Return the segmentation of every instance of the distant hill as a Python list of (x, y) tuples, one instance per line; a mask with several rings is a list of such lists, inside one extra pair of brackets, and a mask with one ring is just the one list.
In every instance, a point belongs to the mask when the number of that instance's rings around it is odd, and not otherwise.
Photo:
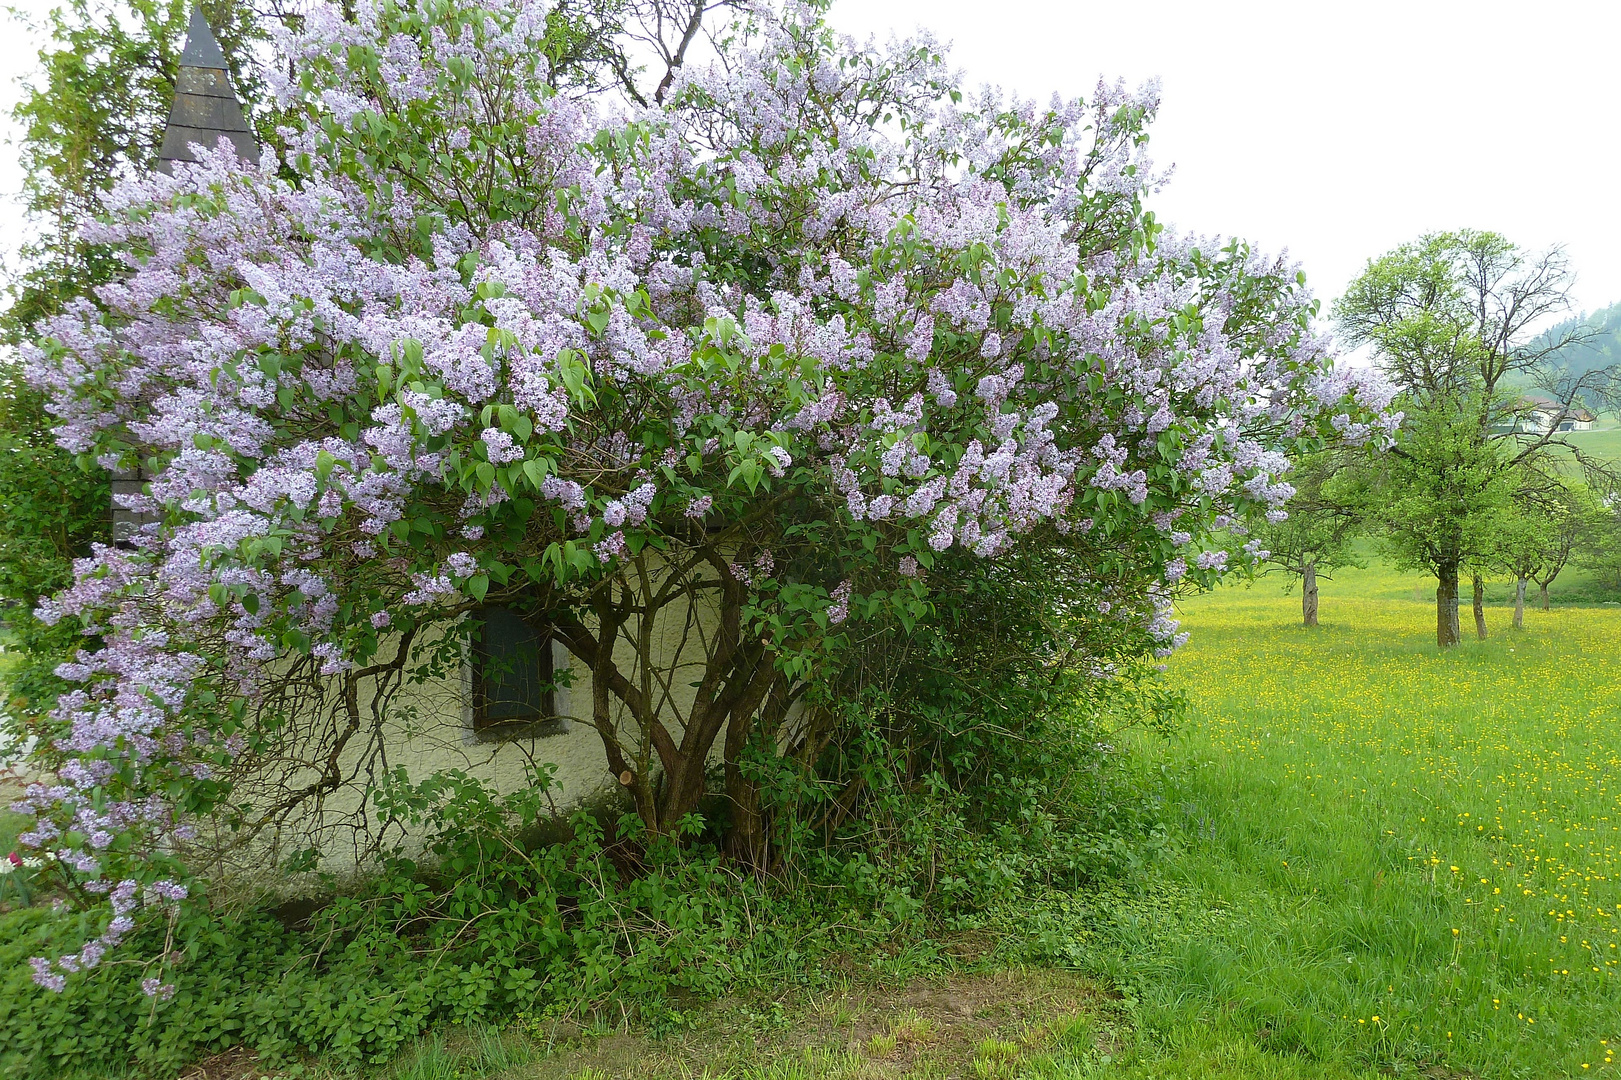
[(1591, 340), (1565, 348), (1559, 359), (1563, 366), (1573, 375), (1621, 363), (1621, 302), (1593, 313), (1567, 320), (1549, 329), (1543, 336), (1544, 340), (1553, 341), (1574, 328), (1585, 325), (1597, 331)]

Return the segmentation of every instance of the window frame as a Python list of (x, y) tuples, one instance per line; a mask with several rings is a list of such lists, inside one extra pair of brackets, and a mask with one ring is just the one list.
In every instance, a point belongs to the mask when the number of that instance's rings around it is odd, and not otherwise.
[[(499, 605), (490, 605), (473, 612), (471, 617), (480, 623), (475, 635), (469, 635), (467, 651), (469, 702), (468, 730), (471, 743), (501, 743), (566, 734), (568, 726), (558, 707), (557, 667), (553, 639), (549, 629), (513, 609)], [(510, 617), (533, 633), (538, 670), (534, 673), (540, 685), (546, 686), (535, 706), (536, 715), (529, 719), (494, 719), (489, 718), (485, 670), (490, 655), (484, 638), (490, 612), (499, 612)]]

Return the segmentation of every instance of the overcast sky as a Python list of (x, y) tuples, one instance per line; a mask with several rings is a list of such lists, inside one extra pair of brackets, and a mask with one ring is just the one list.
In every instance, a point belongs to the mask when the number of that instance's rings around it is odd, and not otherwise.
[(1463, 227), (1494, 229), (1531, 248), (1564, 243), (1579, 274), (1577, 303), (1592, 310), (1621, 298), (1621, 3), (1382, 0), (1331, 3), (1320, 0), (1067, 3), (1044, 0), (837, 0), (832, 22), (858, 35), (908, 33), (923, 25), (953, 44), (951, 56), (973, 84), (990, 83), (1027, 97), (1087, 94), (1100, 76), (1162, 80), (1162, 109), (1150, 143), (1156, 163), (1176, 165), (1171, 184), (1154, 200), (1161, 217), (1183, 230), (1244, 236), (1267, 250), (1289, 249), (1325, 301), (1337, 295), (1369, 258), (1425, 231)]
[[(1529, 248), (1565, 243), (1578, 271), (1577, 302), (1590, 310), (1621, 300), (1621, 3), (1382, 0), (1335, 3), (1294, 0), (1144, 0), (1093, 4), (1050, 0), (836, 0), (831, 21), (857, 36), (907, 34), (924, 25), (953, 45), (951, 56), (972, 85), (990, 82), (1027, 97), (1088, 94), (1100, 76), (1163, 80), (1163, 107), (1151, 143), (1157, 163), (1176, 165), (1172, 183), (1154, 201), (1161, 218), (1184, 230), (1244, 236), (1267, 250), (1289, 249), (1325, 301), (1336, 295), (1369, 257), (1428, 230), (1467, 226), (1497, 230)], [(0, 37), (0, 74), (13, 75), (32, 65), (37, 45), (10, 27)], [(0, 209), (0, 244), (9, 252), (19, 234), (15, 203)], [(20, 184), (13, 152), (0, 151), (0, 190), (9, 196)], [(9, 77), (0, 93), (8, 106), (17, 96)], [(44, 0), (17, 0), (23, 8), (43, 9)]]

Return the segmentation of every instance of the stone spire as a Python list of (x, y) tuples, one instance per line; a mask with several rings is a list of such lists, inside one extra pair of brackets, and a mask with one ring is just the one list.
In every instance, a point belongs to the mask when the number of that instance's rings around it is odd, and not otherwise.
[(259, 150), (231, 83), (224, 55), (199, 7), (194, 5), (178, 72), (175, 97), (159, 154), (158, 171), (170, 173), (175, 161), (194, 161), (189, 144), (198, 143), (212, 148), (222, 135), (231, 140), (240, 158), (256, 162)]

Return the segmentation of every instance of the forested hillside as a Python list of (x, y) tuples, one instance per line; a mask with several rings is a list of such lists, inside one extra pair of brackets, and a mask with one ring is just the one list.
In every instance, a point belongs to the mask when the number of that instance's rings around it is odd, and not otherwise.
[(1596, 332), (1590, 339), (1573, 344), (1563, 351), (1563, 361), (1573, 375), (1621, 363), (1621, 302), (1606, 308), (1565, 321), (1547, 331), (1546, 338), (1553, 341), (1584, 323)]

